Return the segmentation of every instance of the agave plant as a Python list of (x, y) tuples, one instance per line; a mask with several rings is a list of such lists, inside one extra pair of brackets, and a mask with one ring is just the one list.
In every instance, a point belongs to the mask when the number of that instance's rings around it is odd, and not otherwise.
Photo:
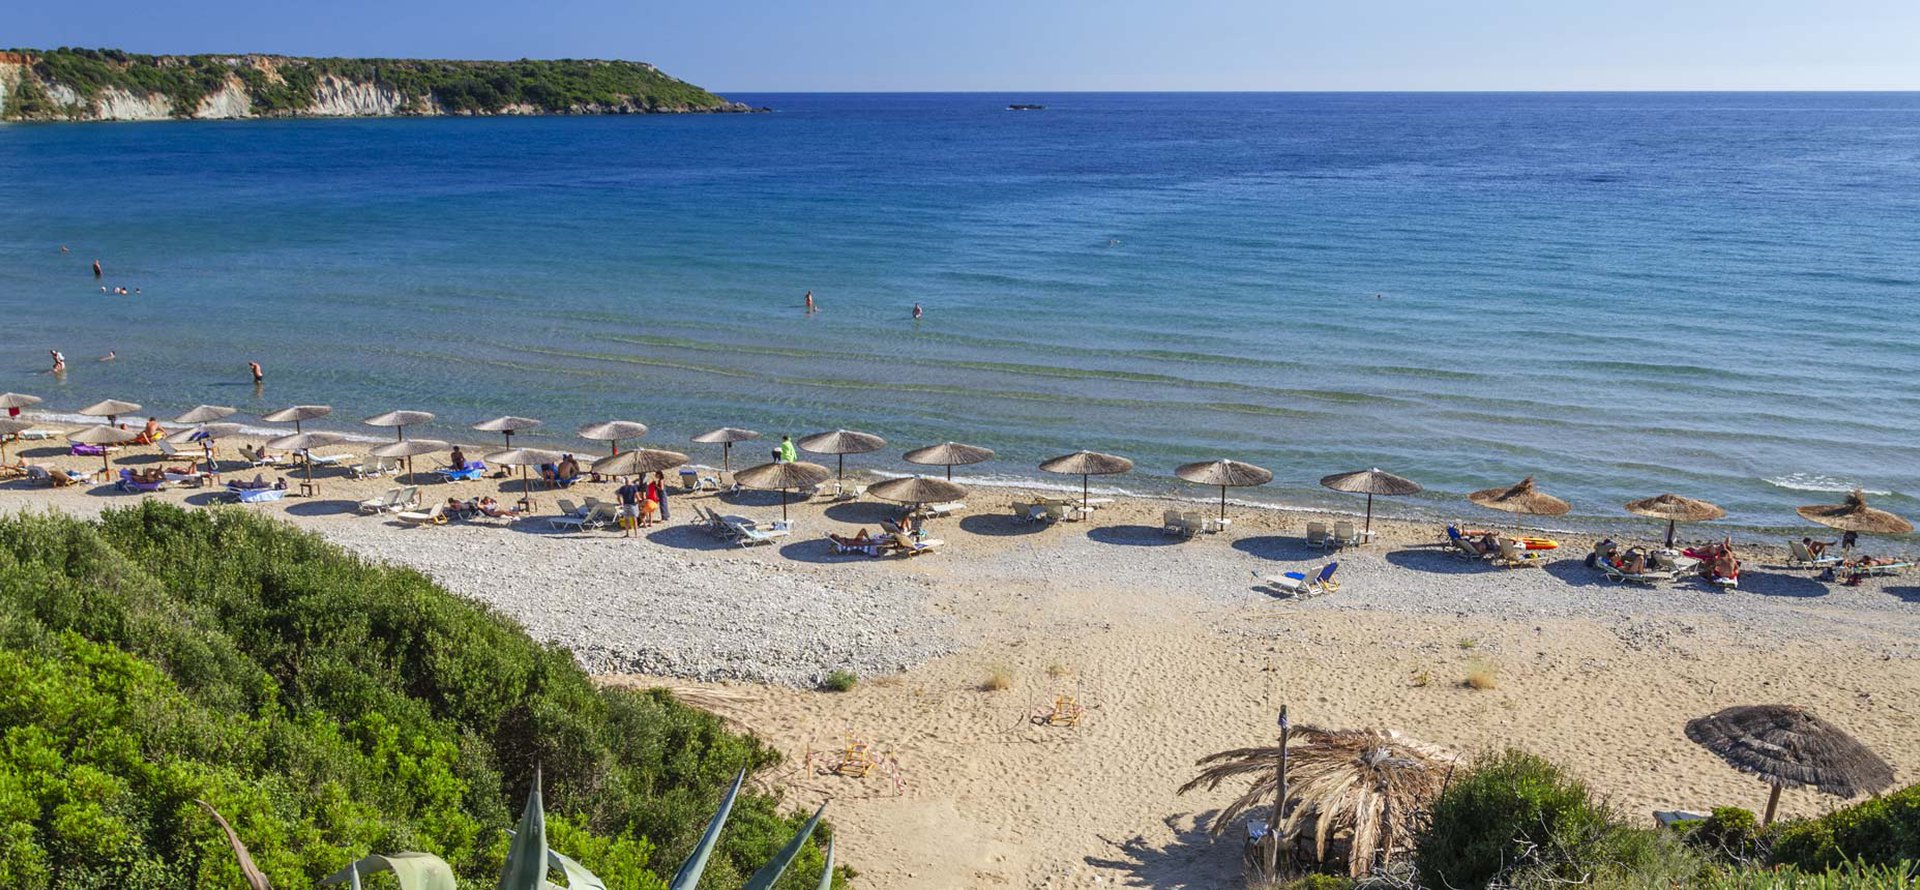
[[(1288, 794), (1278, 835), (1292, 842), (1295, 857), (1322, 864), (1344, 862), (1348, 875), (1360, 877), (1408, 852), (1458, 757), (1441, 746), (1407, 738), (1391, 730), (1330, 730), (1304, 725), (1293, 730), (1288, 748)], [(1249, 810), (1273, 802), (1277, 786), (1278, 745), (1227, 750), (1200, 759), (1201, 773), (1179, 789), (1180, 794), (1202, 787), (1210, 790), (1231, 779), (1252, 777), (1252, 787), (1215, 817), (1210, 830), (1217, 835)]]

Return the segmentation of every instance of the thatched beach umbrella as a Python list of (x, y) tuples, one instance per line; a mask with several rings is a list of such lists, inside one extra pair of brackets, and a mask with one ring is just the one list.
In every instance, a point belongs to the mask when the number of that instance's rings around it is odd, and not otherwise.
[(505, 439), (507, 451), (512, 451), (511, 438), (514, 433), (540, 426), (542, 421), (533, 419), (508, 415), (482, 421), (471, 425), (473, 430), (502, 433)]
[(369, 426), (396, 428), (396, 441), (405, 440), (405, 427), (423, 424), (433, 421), (437, 415), (430, 412), (409, 410), (395, 410), (364, 419), (362, 423)]
[(796, 443), (800, 449), (817, 454), (832, 454), (838, 456), (838, 468), (835, 479), (844, 479), (844, 458), (846, 454), (868, 453), (880, 450), (886, 443), (884, 439), (876, 435), (863, 432), (839, 429), (805, 436)]
[(762, 435), (758, 432), (744, 429), (723, 427), (690, 437), (692, 442), (706, 444), (723, 444), (723, 472), (730, 472), (730, 451), (732, 443), (756, 439)]
[(1246, 487), (1264, 485), (1273, 480), (1273, 473), (1263, 468), (1230, 459), (1190, 463), (1178, 467), (1174, 473), (1181, 479), (1199, 484), (1220, 486), (1220, 519), (1225, 519), (1227, 487)]
[(313, 465), (310, 452), (315, 448), (331, 446), (346, 440), (345, 436), (335, 432), (317, 431), (313, 433), (298, 433), (269, 440), (264, 447), (269, 451), (301, 452), (305, 473), (306, 492), (318, 492), (313, 479)]
[(1466, 496), (1469, 501), (1479, 506), (1519, 515), (1542, 516), (1559, 516), (1567, 513), (1572, 509), (1568, 502), (1539, 491), (1530, 475), (1511, 487), (1486, 489), (1473, 492)]
[(735, 482), (746, 487), (765, 490), (780, 490), (782, 497), (782, 519), (787, 519), (788, 491), (816, 486), (831, 478), (832, 472), (823, 466), (805, 461), (786, 462), (780, 461), (751, 467), (735, 474)]
[(110, 456), (104, 447), (124, 444), (138, 438), (142, 434), (138, 432), (107, 425), (97, 425), (83, 428), (68, 434), (66, 438), (72, 442), (91, 445), (103, 446), (102, 459), (104, 472), (111, 473)]
[(673, 470), (689, 462), (691, 458), (685, 454), (668, 450), (643, 448), (631, 450), (599, 459), (591, 465), (592, 472), (607, 476), (640, 476)]
[(507, 466), (517, 466), (521, 468), (523, 483), (523, 495), (522, 502), (531, 510), (533, 502), (527, 468), (544, 464), (557, 464), (565, 457), (561, 453), (540, 449), (511, 448), (486, 455), (483, 459), (486, 463)]
[(1724, 759), (1737, 770), (1759, 776), (1772, 786), (1762, 824), (1772, 823), (1782, 788), (1808, 787), (1844, 798), (1879, 792), (1895, 782), (1891, 765), (1851, 736), (1800, 707), (1789, 705), (1753, 705), (1729, 708), (1688, 722), (1685, 727), (1686, 737)]
[(20, 393), (6, 392), (0, 394), (0, 409), (20, 409), (30, 407), (43, 401), (40, 397)]
[(180, 430), (168, 435), (164, 441), (178, 445), (201, 443), (209, 471), (217, 471), (217, 463), (214, 456), (213, 442), (219, 439), (242, 434), (244, 430), (241, 424), (226, 422), (211, 422)]
[(201, 404), (173, 418), (172, 423), (197, 425), (221, 420), (237, 413), (237, 409), (232, 407)]
[(991, 449), (954, 442), (945, 442), (907, 452), (903, 457), (908, 462), (923, 465), (940, 465), (946, 467), (946, 479), (951, 480), (953, 466), (975, 464), (990, 460), (996, 455)]
[(1867, 506), (1863, 491), (1856, 489), (1848, 495), (1844, 503), (1836, 505), (1816, 505), (1797, 508), (1798, 515), (1811, 521), (1846, 532), (1877, 534), (1907, 534), (1914, 530), (1912, 523), (1890, 512)]
[(1038, 467), (1041, 471), (1065, 475), (1081, 475), (1083, 479), (1083, 511), (1090, 508), (1089, 479), (1091, 475), (1115, 475), (1130, 472), (1134, 465), (1130, 459), (1105, 453), (1083, 450), (1044, 461)]
[(9, 437), (19, 434), (32, 428), (34, 424), (26, 420), (14, 418), (0, 418), (0, 463), (5, 463), (5, 448)]
[(291, 422), (296, 426), (296, 433), (302, 432), (302, 422), (331, 415), (332, 407), (323, 405), (296, 405), (266, 414), (260, 418), (264, 421), (274, 423), (282, 423)]
[(1367, 495), (1365, 530), (1370, 534), (1372, 501), (1375, 495), (1390, 496), (1405, 496), (1417, 493), (1422, 490), (1421, 486), (1406, 478), (1375, 468), (1366, 470), (1330, 475), (1319, 480), (1322, 486), (1333, 490)]
[(404, 459), (407, 464), (407, 475), (410, 482), (414, 473), (413, 458), (419, 455), (451, 451), (453, 446), (449, 442), (432, 439), (404, 439), (391, 443), (386, 443), (368, 450), (373, 457)]
[(107, 399), (81, 409), (77, 413), (88, 416), (105, 417), (108, 425), (115, 424), (118, 416), (139, 411), (142, 406), (137, 403), (113, 399)]
[(618, 454), (620, 440), (643, 437), (648, 433), (648, 427), (640, 422), (614, 420), (584, 425), (575, 430), (580, 437), (595, 441), (605, 441), (610, 443), (610, 454)]
[[(1382, 730), (1327, 730), (1308, 725), (1291, 729), (1287, 745), (1289, 768), (1283, 821), (1272, 827), (1282, 841), (1293, 841), (1293, 854), (1322, 864), (1329, 860), (1330, 841), (1343, 836), (1348, 842), (1345, 861), (1347, 874), (1358, 878), (1411, 852), (1415, 837), (1460, 757), (1441, 746)], [(1179, 789), (1179, 794), (1198, 789), (1210, 790), (1227, 781), (1243, 777), (1252, 780), (1250, 789), (1210, 820), (1211, 833), (1218, 835), (1245, 813), (1270, 806), (1280, 787), (1275, 766), (1281, 752), (1277, 745), (1222, 751), (1199, 760), (1202, 772)]]
[(967, 496), (968, 490), (963, 486), (947, 480), (917, 476), (885, 480), (866, 489), (868, 494), (881, 499), (911, 504), (941, 503), (959, 500)]
[(1666, 519), (1669, 523), (1665, 540), (1665, 547), (1673, 548), (1677, 521), (1709, 521), (1726, 516), (1726, 511), (1714, 504), (1669, 493), (1628, 503), (1623, 507), (1628, 513), (1658, 519)]

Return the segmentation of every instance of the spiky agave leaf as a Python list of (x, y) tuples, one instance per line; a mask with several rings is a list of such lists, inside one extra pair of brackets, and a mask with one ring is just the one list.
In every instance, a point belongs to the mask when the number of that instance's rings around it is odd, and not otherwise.
[(541, 787), (542, 781), (541, 769), (537, 764), (532, 786), (516, 832), (512, 837), (509, 852), (497, 883), (497, 890), (543, 890), (549, 863), (548, 859)]
[(603, 881), (575, 860), (549, 848), (548, 855), (551, 866), (566, 875), (566, 890), (608, 890)]
[(395, 875), (401, 890), (457, 890), (453, 869), (436, 855), (420, 852), (403, 852), (385, 855), (376, 854), (367, 856), (328, 876), (319, 882), (322, 886), (346, 882), (355, 890), (360, 887), (359, 875), (390, 871)]
[(835, 856), (834, 846), (835, 842), (830, 839), (825, 858), (825, 863), (821, 880), (816, 890), (831, 890)]
[[(1279, 830), (1283, 837), (1308, 837), (1317, 861), (1326, 861), (1337, 838), (1348, 838), (1347, 869), (1352, 876), (1365, 875), (1377, 864), (1411, 848), (1412, 841), (1458, 756), (1445, 748), (1380, 730), (1328, 730), (1306, 725), (1293, 731), (1289, 745), (1289, 798)], [(1216, 787), (1230, 779), (1253, 776), (1250, 789), (1221, 812), (1211, 827), (1216, 835), (1252, 808), (1270, 804), (1277, 790), (1277, 745), (1223, 751), (1198, 761), (1205, 769), (1179, 791)]]
[(253, 861), (249, 852), (232, 827), (210, 803), (196, 798), (195, 802), (207, 811), (223, 831), (233, 851), (244, 878), (252, 890), (271, 890), (269, 881)]
[(812, 816), (774, 858), (753, 874), (746, 884), (743, 890), (770, 890), (774, 884), (797, 856), (813, 833), (827, 806), (823, 801)]
[(735, 780), (697, 845), (676, 874), (669, 890), (695, 890), (741, 788), (747, 770), (743, 768), (737, 775)]

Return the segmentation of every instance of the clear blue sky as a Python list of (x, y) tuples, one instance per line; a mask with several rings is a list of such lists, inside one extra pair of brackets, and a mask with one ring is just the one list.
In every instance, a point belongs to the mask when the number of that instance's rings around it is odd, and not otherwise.
[(142, 52), (267, 52), (314, 55), (468, 58), (623, 58), (654, 62), (673, 75), (722, 91), (947, 90), (1267, 90), (1920, 89), (1920, 0), (1140, 0), (676, 0), (334, 0), (330, 2), (71, 0), (11, 3), (0, 38), (19, 46), (112, 46)]

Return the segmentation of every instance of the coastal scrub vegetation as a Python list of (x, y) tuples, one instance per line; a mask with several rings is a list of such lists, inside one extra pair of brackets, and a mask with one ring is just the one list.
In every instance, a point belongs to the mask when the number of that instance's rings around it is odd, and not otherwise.
[(451, 113), (491, 113), (522, 104), (540, 112), (563, 113), (576, 109), (711, 110), (727, 107), (727, 100), (640, 62), (595, 60), (468, 61), (217, 55), (154, 56), (117, 49), (62, 48), (51, 50), (16, 49), (11, 52), (31, 59), (32, 78), (25, 78), (3, 112), (10, 119), (41, 119), (79, 115), (85, 107), (68, 108), (53, 100), (42, 83), (70, 88), (86, 108), (107, 89), (167, 98), (176, 117), (189, 117), (205, 98), (238, 78), (257, 115), (295, 114), (313, 106), (323, 79), (370, 84), (396, 92), (411, 109), (423, 104)]
[[(778, 753), (662, 692), (597, 688), (564, 650), (534, 642), (513, 622), (448, 593), (415, 571), (368, 564), (303, 531), (237, 510), (193, 511), (151, 501), (88, 521), (55, 514), (0, 517), (0, 885), (15, 890), (105, 886), (133, 890), (226, 890), (243, 882), (221, 831), (194, 801), (205, 800), (228, 818), (274, 886), (304, 887), (365, 854), (417, 849), (445, 859), (465, 887), (491, 886), (508, 854), (512, 810), (544, 770), (549, 843), (619, 890), (666, 887), (667, 873), (691, 851), (738, 770), (761, 771), (777, 763)], [(737, 887), (796, 834), (807, 816), (782, 813), (774, 796), (741, 792), (700, 886)], [(776, 886), (813, 887), (820, 881), (830, 829), (823, 824)]]

